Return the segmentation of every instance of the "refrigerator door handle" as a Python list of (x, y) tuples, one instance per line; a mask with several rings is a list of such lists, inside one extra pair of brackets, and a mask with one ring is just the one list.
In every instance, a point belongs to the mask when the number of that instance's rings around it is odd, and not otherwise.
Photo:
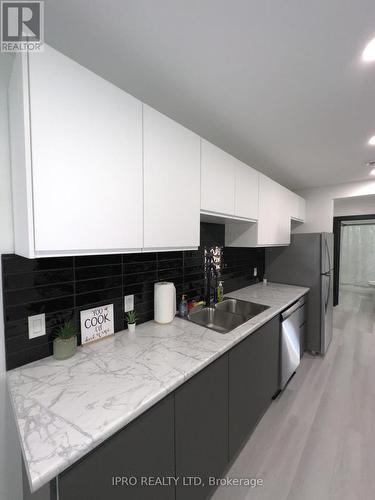
[(330, 253), (330, 252), (327, 241), (327, 239), (325, 239), (325, 241), (327, 253), (329, 268), (330, 271), (331, 269)]
[(328, 273), (331, 269), (331, 259), (329, 247), (327, 242), (327, 238), (325, 235), (324, 240), (325, 244), (326, 252), (328, 263)]
[(325, 302), (325, 312), (327, 312), (328, 308), (329, 299), (330, 295), (331, 283), (331, 274), (327, 274), (327, 275), (329, 278), (327, 294)]

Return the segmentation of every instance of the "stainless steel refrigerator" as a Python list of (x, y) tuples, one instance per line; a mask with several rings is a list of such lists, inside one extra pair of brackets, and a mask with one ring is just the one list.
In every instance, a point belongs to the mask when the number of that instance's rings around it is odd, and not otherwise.
[(322, 354), (326, 353), (332, 338), (333, 294), (333, 233), (305, 233), (307, 234), (292, 234), (290, 247), (276, 247), (266, 249), (266, 264), (265, 273), (269, 281), (309, 287), (310, 291), (307, 300), (307, 328), (305, 344), (305, 349), (314, 352)]

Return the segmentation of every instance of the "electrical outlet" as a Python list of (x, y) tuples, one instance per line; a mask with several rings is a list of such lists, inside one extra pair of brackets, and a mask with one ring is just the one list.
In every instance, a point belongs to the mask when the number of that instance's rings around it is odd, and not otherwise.
[(45, 315), (44, 313), (42, 314), (36, 315), (28, 317), (28, 333), (29, 339), (33, 339), (42, 336), (46, 334), (45, 319)]
[(134, 310), (134, 295), (128, 295), (124, 297), (124, 305), (125, 313)]
[(253, 270), (253, 276), (256, 277), (257, 277), (257, 267), (254, 267)]

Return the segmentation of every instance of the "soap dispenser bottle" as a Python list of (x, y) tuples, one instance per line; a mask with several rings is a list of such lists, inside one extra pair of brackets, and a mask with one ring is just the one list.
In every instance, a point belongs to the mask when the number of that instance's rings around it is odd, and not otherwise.
[(188, 314), (188, 305), (186, 295), (182, 295), (181, 301), (179, 305), (179, 313), (180, 317), (186, 317)]
[(223, 301), (224, 289), (223, 285), (223, 281), (220, 281), (218, 285), (217, 292), (217, 300), (218, 302), (222, 302)]

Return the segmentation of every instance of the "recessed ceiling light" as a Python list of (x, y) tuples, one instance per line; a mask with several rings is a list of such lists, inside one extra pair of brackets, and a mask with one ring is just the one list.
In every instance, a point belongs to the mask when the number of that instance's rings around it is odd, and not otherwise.
[(362, 60), (365, 62), (371, 62), (375, 61), (375, 38), (373, 38), (366, 46), (362, 54)]
[(371, 168), (370, 173), (370, 175), (375, 176), (375, 160), (371, 160), (366, 163), (366, 167)]
[(368, 142), (369, 145), (375, 145), (375, 135), (371, 137)]

